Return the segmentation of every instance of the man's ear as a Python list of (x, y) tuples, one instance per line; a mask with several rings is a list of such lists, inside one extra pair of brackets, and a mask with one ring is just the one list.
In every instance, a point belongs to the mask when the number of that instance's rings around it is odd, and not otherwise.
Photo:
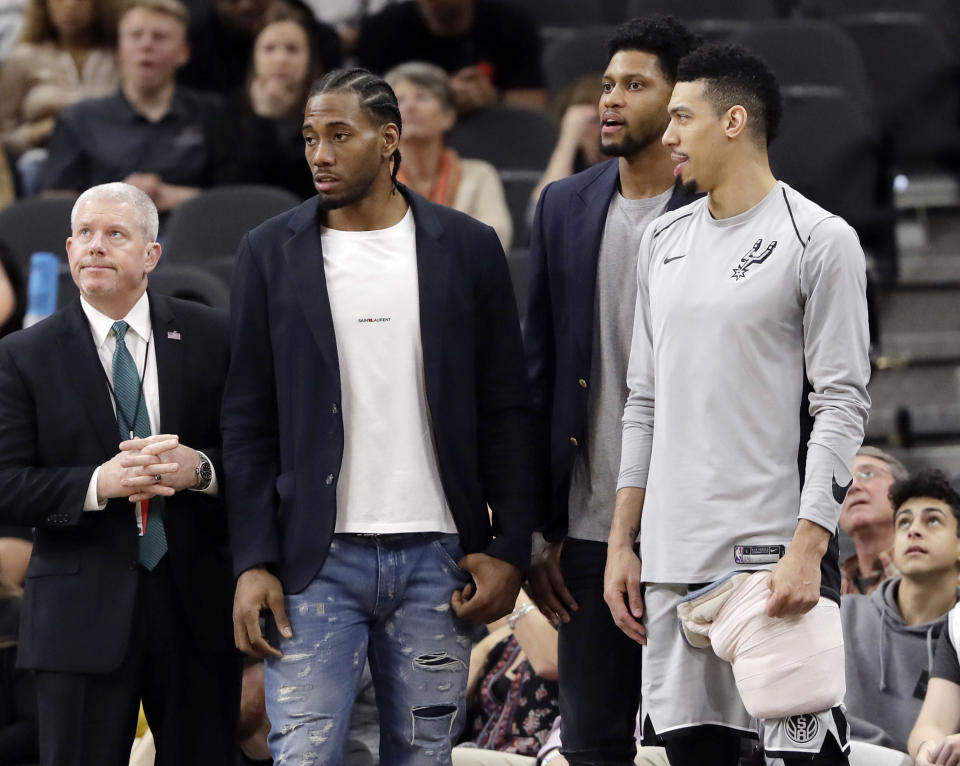
[(400, 139), (400, 129), (394, 122), (388, 122), (381, 128), (382, 154), (385, 159), (391, 157), (399, 145)]
[(744, 107), (740, 105), (734, 105), (725, 113), (723, 124), (724, 132), (728, 139), (735, 139), (741, 135), (747, 128), (749, 119), (749, 115)]
[(145, 273), (149, 273), (155, 269), (161, 256), (162, 250), (161, 246), (159, 242), (154, 242), (147, 245), (146, 260), (144, 266)]

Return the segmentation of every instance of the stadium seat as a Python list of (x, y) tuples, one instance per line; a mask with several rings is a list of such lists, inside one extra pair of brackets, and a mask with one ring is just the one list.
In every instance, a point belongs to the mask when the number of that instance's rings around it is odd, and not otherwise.
[(743, 30), (732, 34), (728, 42), (744, 45), (763, 57), (776, 74), (781, 86), (804, 85), (827, 85), (841, 88), (860, 105), (868, 116), (875, 116), (876, 110), (870, 83), (860, 51), (856, 44), (839, 26), (830, 22), (805, 19), (791, 21), (775, 20), (759, 21)]
[(958, 116), (957, 57), (942, 33), (921, 13), (878, 13), (840, 16), (838, 21), (859, 47), (869, 76), (882, 123), (890, 138), (893, 156), (898, 167), (955, 164), (960, 153), (958, 134)]
[(627, 4), (627, 13), (631, 16), (642, 16), (649, 13), (668, 13), (686, 21), (694, 19), (740, 19), (746, 21), (757, 21), (761, 19), (777, 19), (777, 4), (772, 0), (713, 0), (706, 4), (701, 0), (630, 0)]
[(892, 268), (892, 207), (884, 195), (885, 185), (878, 132), (873, 122), (842, 89), (819, 86), (789, 86), (783, 89), (784, 110), (779, 134), (770, 146), (771, 164), (775, 175), (824, 208), (843, 217), (856, 228), (866, 248), (875, 252), (885, 268)]
[(32, 197), (15, 201), (0, 210), (0, 240), (7, 245), (24, 275), (28, 273), (30, 255), (35, 252), (50, 252), (65, 260), (65, 242), (70, 233), (70, 214), (77, 195), (59, 195), (52, 197)]
[(955, 0), (807, 0), (802, 5), (802, 13), (807, 16), (827, 18), (835, 20), (843, 16), (869, 14), (881, 12), (890, 13), (901, 13), (905, 12), (923, 14), (939, 30), (956, 42), (960, 42), (960, 8)]
[[(568, 30), (557, 36), (544, 46), (542, 67), (545, 75), (548, 93), (554, 95), (582, 75), (594, 72), (603, 73), (608, 65), (607, 43), (616, 28), (609, 26), (594, 26), (576, 30)], [(597, 92), (599, 97), (600, 89), (598, 80)]]
[(229, 286), (231, 284), (233, 271), (235, 260), (235, 254), (228, 255), (207, 259), (195, 265), (218, 277), (224, 284)]
[(696, 0), (629, 0), (628, 11), (630, 16), (641, 16), (653, 13), (670, 14), (684, 21), (690, 30), (700, 35), (705, 41), (713, 43), (725, 43), (730, 35), (743, 30), (758, 20), (773, 19), (778, 18), (778, 0), (717, 0), (707, 3)]
[(528, 246), (530, 233), (527, 221), (528, 213), (531, 208), (531, 195), (539, 182), (542, 175), (539, 171), (525, 170), (505, 170), (500, 173), (500, 178), (503, 185), (507, 204), (510, 211), (513, 227), (513, 243), (515, 249)]
[(301, 203), (300, 199), (284, 189), (257, 185), (235, 185), (211, 189), (184, 203), (172, 212), (165, 228), (162, 239), (164, 258), (179, 263), (199, 262), (209, 258), (216, 258), (235, 253), (241, 239), (246, 232), (264, 221)]
[(604, 10), (595, 3), (578, 0), (550, 0), (546, 3), (542, 0), (505, 0), (508, 4), (523, 11), (535, 21), (538, 27), (577, 27), (605, 22)]
[(447, 143), (463, 157), (483, 159), (494, 165), (498, 170), (511, 169), (545, 169), (557, 139), (557, 128), (543, 112), (517, 107), (497, 106), (475, 112), (456, 124), (447, 137)]
[(150, 288), (160, 294), (198, 302), (211, 307), (225, 309), (229, 308), (229, 289), (223, 280), (204, 269), (194, 265), (165, 264), (150, 274), (149, 279)]
[(712, 0), (708, 3), (698, 0), (628, 0), (627, 9), (629, 17), (645, 15), (651, 13), (669, 14), (686, 21), (698, 19), (724, 19), (748, 21), (778, 18), (778, 9), (775, 0)]

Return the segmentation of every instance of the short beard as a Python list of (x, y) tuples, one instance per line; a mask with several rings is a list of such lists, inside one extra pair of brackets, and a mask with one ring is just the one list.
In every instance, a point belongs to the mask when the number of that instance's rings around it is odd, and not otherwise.
[(318, 192), (319, 203), (319, 207), (322, 211), (326, 212), (351, 206), (366, 198), (369, 194), (377, 179), (377, 173), (367, 181), (362, 181), (347, 189), (339, 195), (326, 195), (322, 192)]
[(649, 141), (645, 143), (628, 135), (623, 140), (616, 144), (610, 145), (605, 145), (601, 137), (599, 145), (599, 149), (601, 153), (609, 157), (629, 157), (637, 154), (649, 145)]
[(610, 157), (633, 157), (646, 149), (655, 142), (658, 142), (664, 131), (662, 129), (659, 133), (648, 132), (638, 137), (627, 134), (619, 143), (611, 145), (605, 145), (601, 136), (599, 147), (601, 153)]

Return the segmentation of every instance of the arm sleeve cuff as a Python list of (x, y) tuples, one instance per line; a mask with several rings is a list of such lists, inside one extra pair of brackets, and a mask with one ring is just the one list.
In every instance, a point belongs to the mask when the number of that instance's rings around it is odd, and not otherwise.
[(100, 469), (99, 465), (94, 471), (90, 480), (83, 507), (83, 512), (91, 512), (104, 510), (106, 506), (106, 502), (100, 504), (98, 501), (97, 490), (97, 486)]

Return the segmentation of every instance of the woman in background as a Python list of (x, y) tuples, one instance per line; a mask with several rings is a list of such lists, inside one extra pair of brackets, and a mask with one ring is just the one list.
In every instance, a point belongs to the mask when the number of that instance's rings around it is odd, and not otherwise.
[(304, 11), (280, 5), (267, 12), (266, 24), (255, 38), (253, 55), (246, 87), (233, 95), (221, 117), (213, 126), (213, 181), (215, 185), (253, 183), (282, 187), (305, 199), (315, 193), (311, 173), (305, 160), (302, 134), (303, 110), (310, 85), (322, 72), (312, 35), (312, 22)]
[[(543, 189), (550, 183), (567, 177), (608, 159), (600, 150), (600, 122), (599, 99), (601, 92), (602, 73), (591, 73), (580, 77), (561, 92), (551, 110), (555, 112), (560, 126), (558, 139), (542, 178), (533, 192), (531, 204), (535, 206)], [(532, 219), (533, 206), (531, 207), (530, 223)]]
[(512, 223), (503, 188), (496, 169), (484, 160), (460, 158), (455, 151), (444, 146), (444, 135), (456, 121), (455, 94), (448, 75), (438, 67), (424, 62), (409, 62), (396, 67), (384, 76), (396, 93), (403, 121), (400, 147), (402, 158), (398, 179), (413, 190), (432, 201), (461, 211), (492, 227), (496, 232), (505, 251), (509, 250), (512, 240)]
[(116, 18), (105, 0), (29, 0), (21, 36), (0, 70), (0, 140), (11, 159), (15, 159), (27, 150), (44, 145), (53, 128), (56, 117), (61, 109), (79, 100), (112, 94), (120, 82), (114, 46)]

